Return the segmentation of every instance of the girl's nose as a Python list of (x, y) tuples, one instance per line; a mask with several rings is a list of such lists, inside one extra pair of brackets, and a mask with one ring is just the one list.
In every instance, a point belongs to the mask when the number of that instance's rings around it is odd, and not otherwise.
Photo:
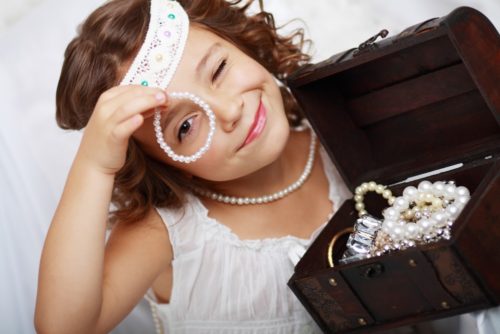
[(217, 121), (220, 125), (223, 130), (227, 132), (230, 132), (234, 130), (242, 116), (243, 110), (243, 99), (234, 99), (230, 100), (226, 99), (218, 99), (213, 106), (213, 110), (216, 116)]

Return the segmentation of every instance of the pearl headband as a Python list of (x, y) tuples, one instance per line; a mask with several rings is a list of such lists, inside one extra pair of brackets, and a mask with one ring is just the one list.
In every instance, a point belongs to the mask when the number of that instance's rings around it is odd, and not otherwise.
[[(166, 0), (151, 0), (150, 11), (150, 20), (145, 40), (120, 85), (141, 85), (166, 89), (173, 77), (182, 57), (189, 30), (189, 17), (178, 1)], [(215, 129), (215, 116), (209, 105), (193, 94), (183, 93), (173, 93), (169, 96), (178, 99), (189, 99), (203, 109), (210, 121), (210, 130), (204, 146), (191, 156), (178, 155), (164, 142), (162, 130), (160, 126), (161, 113), (158, 109), (155, 113), (154, 126), (157, 142), (167, 155), (175, 161), (190, 163), (200, 158), (208, 149), (211, 143)]]

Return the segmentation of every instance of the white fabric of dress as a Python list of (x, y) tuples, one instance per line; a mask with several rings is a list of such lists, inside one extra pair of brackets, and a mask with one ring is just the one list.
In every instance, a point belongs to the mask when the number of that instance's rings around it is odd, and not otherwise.
[[(283, 237), (252, 240), (242, 240), (227, 227), (209, 216), (206, 208), (196, 196), (189, 195), (187, 204), (183, 210), (157, 209), (167, 227), (173, 250), (173, 284), (171, 298), (168, 304), (157, 304), (158, 315), (163, 325), (164, 332), (169, 334), (186, 333), (192, 334), (201, 333), (270, 334), (317, 333), (321, 332), (299, 301), (286, 284), (293, 273), (295, 263), (325, 224), (316, 230), (308, 240), (289, 235)], [(321, 147), (320, 152), (325, 173), (329, 182), (329, 198), (332, 203), (332, 212), (337, 210), (350, 193), (337, 171), (330, 161), (325, 151)], [(155, 297), (150, 289), (146, 298), (154, 301)]]
[[(321, 231), (325, 223), (312, 233), (308, 240), (292, 236), (251, 240), (242, 240), (228, 227), (209, 217), (208, 210), (197, 197), (188, 194), (188, 202), (183, 210), (157, 209), (168, 230), (173, 251), (173, 286), (169, 303), (158, 303), (151, 288), (145, 297), (156, 309), (164, 334), (298, 334), (321, 333), (321, 331), (286, 284), (294, 271), (294, 267), (309, 245)], [(393, 334), (442, 334), (446, 333), (465, 334), (499, 334), (500, 307), (486, 310), (395, 329), (386, 332)], [(329, 198), (332, 203), (332, 213), (338, 209), (345, 199), (352, 196), (331, 160), (321, 146), (320, 151), (321, 161), (329, 183)]]

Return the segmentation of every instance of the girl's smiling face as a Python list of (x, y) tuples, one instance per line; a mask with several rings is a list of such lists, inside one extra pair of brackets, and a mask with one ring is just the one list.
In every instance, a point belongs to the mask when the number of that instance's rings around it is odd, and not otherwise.
[[(234, 45), (208, 30), (196, 25), (191, 25), (183, 56), (172, 80), (167, 89), (167, 93), (178, 92), (189, 92), (199, 97), (210, 105), (216, 117), (216, 128), (210, 148), (200, 159), (190, 164), (175, 162), (166, 155), (156, 141), (151, 117), (134, 133), (134, 137), (149, 154), (192, 175), (211, 181), (224, 181), (233, 180), (250, 174), (277, 160), (284, 148), (289, 136), (289, 125), (285, 115), (282, 97), (278, 85), (274, 78), (265, 68)], [(204, 145), (210, 127), (202, 111), (194, 111), (189, 101), (169, 99), (167, 110), (162, 113), (162, 126), (164, 137), (176, 153), (192, 154)]]

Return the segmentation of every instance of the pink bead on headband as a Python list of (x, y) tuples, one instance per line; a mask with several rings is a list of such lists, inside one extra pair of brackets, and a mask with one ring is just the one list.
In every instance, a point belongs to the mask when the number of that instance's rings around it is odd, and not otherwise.
[[(150, 11), (150, 20), (145, 40), (128, 71), (120, 84), (124, 85), (139, 84), (145, 86), (155, 87), (166, 89), (173, 77), (182, 57), (189, 30), (189, 17), (178, 1), (166, 0), (151, 0)], [(210, 130), (205, 144), (194, 154), (187, 156), (176, 154), (164, 140), (162, 130), (160, 126), (161, 113), (158, 109), (155, 113), (154, 129), (158, 144), (172, 160), (190, 164), (200, 158), (209, 149), (215, 130), (215, 116), (208, 104), (192, 94), (186, 93), (170, 93), (171, 97), (179, 99), (190, 99), (202, 108), (210, 121)]]

